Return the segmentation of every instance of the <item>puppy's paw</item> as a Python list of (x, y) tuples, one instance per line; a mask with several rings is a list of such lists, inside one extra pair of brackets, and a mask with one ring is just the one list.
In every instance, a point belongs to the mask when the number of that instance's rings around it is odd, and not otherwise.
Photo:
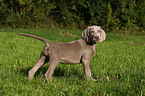
[(34, 76), (30, 75), (28, 77), (30, 81), (33, 77)]
[(91, 78), (91, 80), (96, 81), (98, 80)]
[(30, 71), (29, 71), (28, 75), (29, 73), (28, 77), (30, 81), (33, 77), (34, 73)]

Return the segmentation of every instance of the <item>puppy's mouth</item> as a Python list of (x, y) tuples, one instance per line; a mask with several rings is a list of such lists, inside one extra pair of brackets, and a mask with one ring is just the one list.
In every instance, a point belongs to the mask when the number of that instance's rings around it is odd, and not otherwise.
[(98, 42), (101, 41), (99, 40), (101, 39), (98, 39), (94, 41)]
[(94, 40), (95, 38), (95, 40), (93, 41), (98, 42), (100, 41), (99, 36), (95, 36)]

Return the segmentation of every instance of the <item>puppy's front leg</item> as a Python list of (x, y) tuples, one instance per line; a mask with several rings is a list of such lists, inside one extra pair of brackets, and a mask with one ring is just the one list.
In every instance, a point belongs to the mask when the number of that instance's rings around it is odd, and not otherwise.
[(87, 75), (87, 79), (90, 80), (91, 74), (89, 66), (90, 60), (86, 59), (83, 58), (82, 60), (84, 69), (84, 73), (86, 77)]
[(84, 70), (84, 76), (86, 76), (88, 80), (92, 79), (90, 80), (97, 81), (91, 77), (91, 72), (89, 67), (90, 59), (82, 59)]

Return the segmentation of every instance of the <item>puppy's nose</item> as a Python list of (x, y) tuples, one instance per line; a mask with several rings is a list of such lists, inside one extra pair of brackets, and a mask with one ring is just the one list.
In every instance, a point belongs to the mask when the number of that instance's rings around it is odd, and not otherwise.
[(99, 36), (95, 36), (95, 39), (99, 39)]

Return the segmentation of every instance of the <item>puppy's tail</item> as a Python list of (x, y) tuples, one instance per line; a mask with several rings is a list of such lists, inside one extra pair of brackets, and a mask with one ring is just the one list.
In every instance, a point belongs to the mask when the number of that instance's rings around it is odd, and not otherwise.
[(41, 37), (36, 36), (34, 35), (22, 33), (18, 34), (20, 35), (30, 37), (35, 38), (42, 41), (46, 43), (47, 47), (49, 47), (49, 45), (51, 42)]

